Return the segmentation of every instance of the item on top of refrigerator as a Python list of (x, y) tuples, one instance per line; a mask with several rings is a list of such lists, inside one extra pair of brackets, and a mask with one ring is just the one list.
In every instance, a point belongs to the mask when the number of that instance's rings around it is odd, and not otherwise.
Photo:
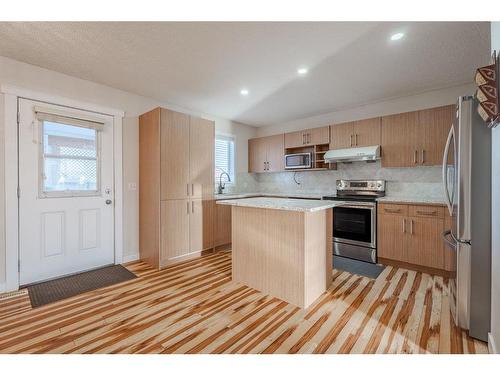
[(477, 112), (485, 122), (489, 123), (489, 127), (495, 127), (500, 121), (499, 107), (500, 107), (498, 80), (498, 59), (495, 51), (492, 56), (493, 64), (478, 68), (475, 77), (475, 81), (478, 87), (476, 92), (476, 96), (479, 101), (477, 108)]
[(476, 71), (475, 81), (478, 86), (484, 85), (493, 82), (495, 82), (496, 79), (495, 64), (490, 65), (478, 68)]
[(477, 110), (479, 114), (485, 122), (490, 122), (494, 120), (497, 116), (498, 114), (497, 107), (496, 103), (490, 101), (487, 101), (479, 103)]

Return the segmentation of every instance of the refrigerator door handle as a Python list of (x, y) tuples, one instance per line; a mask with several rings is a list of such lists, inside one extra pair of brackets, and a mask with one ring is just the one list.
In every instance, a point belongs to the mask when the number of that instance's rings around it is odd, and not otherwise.
[(446, 230), (442, 233), (442, 237), (445, 243), (451, 248), (456, 251), (456, 242), (449, 238), (449, 236), (452, 236), (451, 230)]
[(457, 243), (469, 245), (471, 245), (471, 240), (458, 239), (453, 233), (454, 232), (450, 231), (450, 235), (453, 240)]
[(447, 206), (450, 214), (451, 216), (453, 210), (452, 206), (453, 202), (452, 203), (448, 188), (447, 164), (447, 162), (449, 149), (452, 139), (454, 135), (453, 125), (452, 125), (449, 132), (445, 147), (443, 158), (442, 172), (443, 184), (446, 201)]

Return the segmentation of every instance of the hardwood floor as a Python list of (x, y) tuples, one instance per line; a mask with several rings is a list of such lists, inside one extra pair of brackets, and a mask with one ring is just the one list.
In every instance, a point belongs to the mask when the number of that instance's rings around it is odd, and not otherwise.
[(139, 275), (137, 279), (81, 295), (33, 310), (26, 295), (0, 301), (0, 353), (487, 353), (487, 344), (469, 338), (466, 332), (455, 327), (450, 316), (447, 284), (442, 278), (407, 270), (389, 267), (375, 280), (334, 270), (332, 286), (309, 309), (303, 310), (244, 286), (231, 282), (231, 254), (226, 252), (209, 255), (158, 271), (140, 262), (128, 265), (129, 269)]

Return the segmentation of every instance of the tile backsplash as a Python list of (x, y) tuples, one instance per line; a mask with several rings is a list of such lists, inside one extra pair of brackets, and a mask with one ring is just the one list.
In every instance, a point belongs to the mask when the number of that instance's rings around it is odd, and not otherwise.
[[(275, 193), (320, 192), (322, 193), (335, 193), (335, 180), (340, 179), (383, 179), (387, 181), (386, 191), (387, 195), (402, 197), (420, 196), (439, 199), (443, 197), (443, 191), (441, 179), (441, 167), (385, 168), (381, 167), (380, 161), (372, 163), (361, 162), (349, 163), (338, 163), (338, 170), (324, 171), (313, 171), (266, 173), (259, 174), (247, 173), (238, 173), (236, 177), (236, 184), (228, 185), (226, 191), (231, 193), (252, 192)], [(296, 180), (299, 184), (294, 181), (294, 174)]]

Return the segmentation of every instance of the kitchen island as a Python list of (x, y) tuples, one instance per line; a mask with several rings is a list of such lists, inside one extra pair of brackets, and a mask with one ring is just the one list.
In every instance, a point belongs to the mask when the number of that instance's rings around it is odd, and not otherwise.
[(218, 205), (232, 205), (232, 275), (233, 281), (242, 283), (248, 286), (302, 308), (307, 308), (327, 289), (331, 282), (332, 268), (332, 208), (342, 202), (332, 201), (274, 198), (247, 198), (216, 201)]

